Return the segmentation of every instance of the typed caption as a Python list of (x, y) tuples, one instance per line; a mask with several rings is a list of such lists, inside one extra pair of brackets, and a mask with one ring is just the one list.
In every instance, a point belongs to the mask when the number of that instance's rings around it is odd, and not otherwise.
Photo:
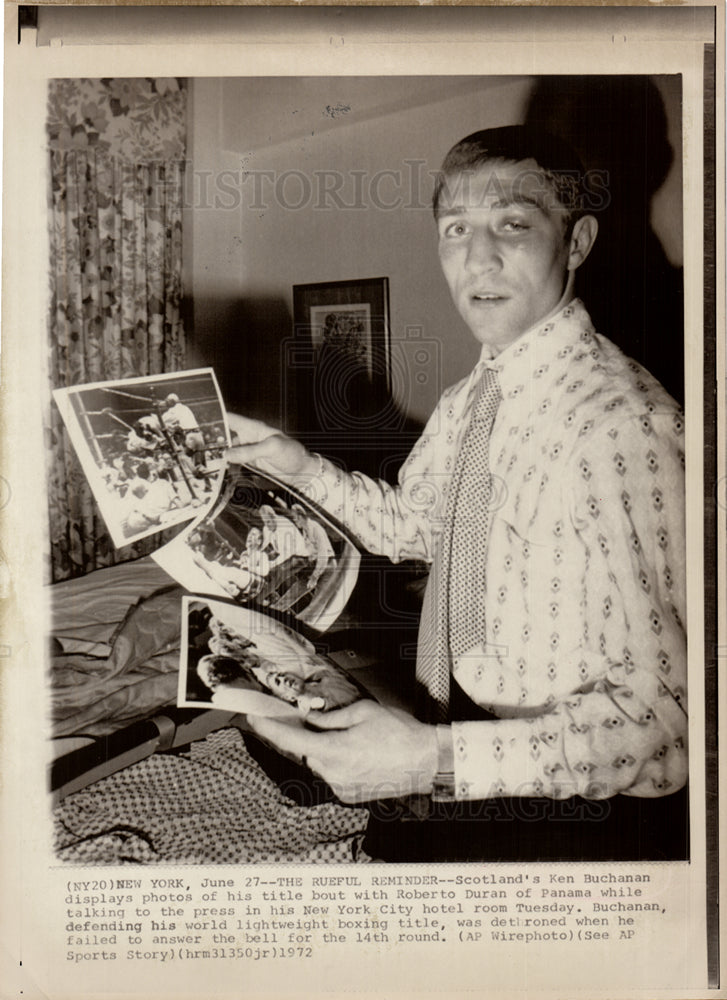
[(244, 961), (310, 959), (326, 949), (375, 944), (392, 948), (421, 944), (433, 946), (456, 942), (462, 945), (580, 942), (630, 942), (642, 934), (652, 935), (668, 912), (652, 889), (652, 874), (645, 871), (613, 872), (600, 870), (573, 873), (531, 869), (511, 873), (483, 870), (449, 875), (360, 873), (349, 875), (307, 873), (293, 876), (224, 875), (200, 878), (195, 872), (171, 877), (71, 878), (65, 883), (65, 961), (76, 964), (103, 962), (173, 962), (238, 959)]

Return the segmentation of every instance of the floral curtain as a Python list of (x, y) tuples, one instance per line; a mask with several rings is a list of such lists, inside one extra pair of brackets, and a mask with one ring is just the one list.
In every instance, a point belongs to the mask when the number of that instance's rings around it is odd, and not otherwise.
[[(49, 369), (51, 388), (179, 370), (184, 367), (185, 347), (180, 311), (181, 295), (183, 178), (186, 135), (186, 92), (183, 82), (172, 79), (55, 80), (50, 82), (47, 123), (50, 170), (50, 274), (51, 288)], [(81, 575), (93, 569), (144, 554), (156, 547), (153, 538), (115, 551), (55, 406), (51, 406), (47, 429), (51, 576), (55, 580)]]

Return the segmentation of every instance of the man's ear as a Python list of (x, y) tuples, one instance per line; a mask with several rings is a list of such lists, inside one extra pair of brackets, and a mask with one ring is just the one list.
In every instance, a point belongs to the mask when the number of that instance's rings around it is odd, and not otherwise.
[(598, 233), (598, 223), (595, 217), (591, 215), (585, 215), (575, 222), (570, 239), (567, 269), (574, 272), (586, 259), (592, 248)]

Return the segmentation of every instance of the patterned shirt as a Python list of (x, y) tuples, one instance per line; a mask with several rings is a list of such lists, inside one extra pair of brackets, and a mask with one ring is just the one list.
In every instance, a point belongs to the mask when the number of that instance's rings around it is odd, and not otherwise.
[(398, 488), (341, 470), (325, 460), (315, 490), (318, 500), (353, 531), (364, 546), (395, 561), (410, 558), (431, 560), (441, 530), (451, 476), (483, 365), (496, 369), (503, 398), (491, 433), (489, 454), (496, 492), (486, 544), (485, 631), (481, 645), (453, 663), (453, 677), (473, 701), (497, 716), (497, 720), (453, 723), (456, 796), (463, 799), (506, 795), (603, 798), (618, 793), (656, 797), (678, 790), (687, 781), (686, 712), (685, 562), (683, 415), (654, 377), (595, 332), (582, 302), (574, 300), (556, 315), (523, 335), (492, 360), (486, 349), (471, 375), (446, 391), (400, 473)]

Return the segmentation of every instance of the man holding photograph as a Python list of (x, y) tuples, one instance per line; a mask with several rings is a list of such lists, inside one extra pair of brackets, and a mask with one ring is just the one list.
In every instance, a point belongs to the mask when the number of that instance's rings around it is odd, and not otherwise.
[(555, 138), (524, 125), (477, 132), (456, 144), (445, 159), (433, 194), (440, 260), (454, 303), (483, 351), (471, 375), (446, 391), (400, 474), (398, 488), (345, 472), (265, 425), (231, 416), (231, 426), (245, 443), (229, 455), (296, 482), (309, 478), (314, 495), (370, 549), (397, 561), (414, 558), (432, 563), (418, 636), (417, 678), (427, 698), (419, 719), (365, 700), (333, 713), (310, 713), (305, 727), (259, 718), (250, 723), (259, 736), (306, 761), (344, 801), (361, 802), (415, 794), (432, 798), (431, 820), (455, 817), (455, 822), (385, 824), (365, 845), (370, 854), (392, 860), (685, 857), (687, 757), (683, 420), (675, 403), (654, 379), (593, 329), (585, 306), (575, 296), (575, 276), (598, 235), (582, 167), (571, 150)]

